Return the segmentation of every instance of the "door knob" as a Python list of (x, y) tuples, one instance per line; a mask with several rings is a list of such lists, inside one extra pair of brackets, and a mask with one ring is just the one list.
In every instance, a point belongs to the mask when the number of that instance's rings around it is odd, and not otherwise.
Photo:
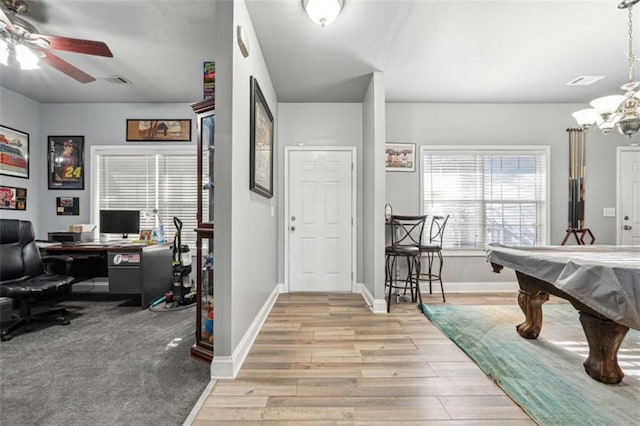
[(628, 225), (624, 225), (623, 228), (625, 230), (631, 230), (632, 228), (632, 226)]
[(290, 227), (291, 231), (295, 231), (296, 227), (295, 229), (295, 226), (292, 226)]

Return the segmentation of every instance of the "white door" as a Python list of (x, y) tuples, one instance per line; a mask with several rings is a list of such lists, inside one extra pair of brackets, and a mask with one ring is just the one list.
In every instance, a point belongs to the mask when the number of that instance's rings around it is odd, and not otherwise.
[(314, 292), (351, 291), (352, 271), (352, 196), (352, 151), (319, 151), (291, 150), (288, 156), (288, 215), (285, 219), (289, 241), (288, 248), (289, 290)]
[(620, 202), (619, 221), (620, 229), (620, 243), (623, 245), (640, 245), (640, 150), (636, 150), (630, 151), (624, 150), (619, 152), (620, 175)]

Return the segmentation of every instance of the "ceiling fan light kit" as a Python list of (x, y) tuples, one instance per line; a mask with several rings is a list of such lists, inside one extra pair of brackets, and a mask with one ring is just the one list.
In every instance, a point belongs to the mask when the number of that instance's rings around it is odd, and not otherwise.
[(618, 4), (618, 9), (628, 9), (628, 82), (620, 87), (626, 94), (605, 96), (592, 100), (589, 105), (593, 108), (576, 111), (572, 115), (583, 130), (588, 130), (598, 128), (605, 134), (610, 133), (613, 128), (617, 127), (620, 133), (630, 137), (640, 130), (640, 94), (635, 90), (640, 86), (640, 82), (633, 80), (633, 67), (637, 59), (633, 52), (633, 41), (632, 8), (639, 0), (624, 0)]
[(82, 71), (70, 63), (52, 53), (51, 50), (58, 50), (107, 57), (114, 57), (107, 45), (103, 42), (40, 34), (36, 28), (26, 20), (15, 15), (28, 13), (29, 8), (25, 0), (0, 0), (0, 64), (7, 66), (19, 65), (22, 70), (39, 69), (38, 63), (43, 62), (81, 83), (93, 82), (95, 78)]
[(322, 27), (324, 27), (334, 21), (340, 12), (344, 4), (344, 0), (302, 0), (302, 5), (311, 20)]

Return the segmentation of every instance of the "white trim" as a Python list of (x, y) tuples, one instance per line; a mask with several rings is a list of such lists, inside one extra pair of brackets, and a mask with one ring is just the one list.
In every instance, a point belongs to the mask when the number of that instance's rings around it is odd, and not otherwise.
[(214, 351), (214, 356), (211, 365), (211, 377), (214, 379), (235, 379), (237, 374), (245, 360), (261, 328), (264, 323), (277, 299), (280, 292), (281, 286), (277, 284), (261, 309), (256, 316), (231, 356), (216, 356)]
[(624, 152), (635, 151), (640, 151), (640, 147), (634, 146), (617, 146), (616, 165), (616, 220), (615, 218), (616, 226), (616, 244), (619, 245), (622, 243), (622, 214), (621, 216), (622, 202), (621, 197), (622, 185), (621, 166), (622, 156)]
[(358, 283), (359, 293), (361, 293), (367, 305), (372, 312), (378, 314), (382, 313), (386, 313), (386, 301), (383, 299), (375, 299), (366, 286), (362, 283)]
[(287, 224), (287, 220), (290, 216), (289, 211), (289, 153), (293, 151), (351, 151), (351, 161), (353, 165), (351, 172), (351, 179), (352, 185), (351, 189), (352, 209), (351, 243), (352, 247), (351, 272), (351, 292), (358, 292), (356, 283), (357, 267), (357, 159), (355, 146), (284, 146), (284, 207), (283, 227), (284, 237), (284, 285), (286, 293), (290, 292), (289, 273), (289, 235)]
[[(517, 292), (519, 288), (518, 283), (514, 281), (482, 282), (448, 282), (444, 280), (445, 294), (454, 293), (490, 293), (513, 292)], [(433, 294), (440, 294), (439, 282), (433, 282)], [(426, 287), (423, 281), (421, 281), (422, 294), (428, 293), (428, 281)]]
[(197, 415), (203, 406), (212, 391), (214, 386), (217, 381), (215, 380), (211, 380), (204, 389), (196, 403), (183, 423), (183, 426), (191, 426), (193, 423)]

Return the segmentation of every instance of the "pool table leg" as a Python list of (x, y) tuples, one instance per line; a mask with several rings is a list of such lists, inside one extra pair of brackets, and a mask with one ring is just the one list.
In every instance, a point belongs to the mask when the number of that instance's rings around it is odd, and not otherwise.
[(525, 315), (525, 321), (518, 325), (516, 328), (519, 335), (525, 338), (532, 339), (536, 339), (540, 333), (542, 326), (543, 319), (542, 306), (549, 298), (548, 294), (539, 290), (535, 291), (529, 291), (529, 289), (523, 287), (522, 282), (520, 285), (521, 288), (518, 295), (518, 302), (521, 309)]
[(617, 353), (629, 328), (610, 320), (597, 317), (586, 312), (580, 311), (580, 319), (589, 347), (589, 354), (587, 359), (583, 364), (586, 371), (592, 378), (603, 383), (610, 384), (616, 384), (621, 382), (624, 376), (622, 371), (617, 362)]

